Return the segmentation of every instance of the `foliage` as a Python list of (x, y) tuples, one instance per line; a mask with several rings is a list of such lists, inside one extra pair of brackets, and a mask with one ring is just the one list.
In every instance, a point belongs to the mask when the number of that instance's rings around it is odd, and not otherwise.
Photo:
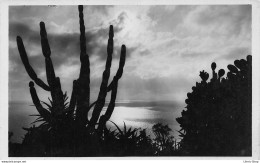
[(228, 65), (227, 67), (229, 71), (226, 77), (222, 77), (225, 73), (224, 69), (219, 70), (218, 75), (215, 71), (216, 67), (216, 63), (212, 63), (211, 67), (212, 69), (212, 78), (208, 83), (209, 74), (203, 71), (199, 73), (202, 81), (192, 88), (192, 92), (187, 94), (187, 99), (185, 100), (187, 109), (182, 111), (182, 116), (176, 119), (182, 129), (179, 132), (181, 137), (183, 138), (181, 142), (181, 150), (184, 155), (207, 156), (247, 156), (251, 155), (252, 139), (251, 141), (252, 126), (251, 122), (252, 108), (252, 57), (249, 55), (246, 60), (243, 59), (234, 61), (234, 65)]
[(176, 149), (176, 147), (174, 145), (177, 143), (174, 141), (174, 137), (169, 133), (172, 131), (169, 127), (168, 125), (164, 125), (161, 123), (156, 123), (152, 128), (152, 130), (155, 136), (154, 140), (154, 144), (156, 151), (156, 155), (174, 155), (174, 153)]
[[(173, 145), (173, 140), (169, 140), (173, 138), (170, 134), (166, 136), (168, 139), (163, 145), (158, 143), (158, 139), (156, 136), (153, 140), (150, 135), (147, 135), (146, 129), (127, 127), (125, 123), (122, 129), (117, 125), (113, 121), (112, 123), (116, 126), (116, 130), (112, 130), (105, 127), (101, 137), (96, 136), (98, 132), (94, 132), (85, 138), (89, 140), (88, 143), (81, 147), (81, 151), (76, 151), (80, 153), (75, 154), (76, 149), (69, 145), (54, 149), (55, 148), (49, 149), (51, 147), (45, 145), (48, 141), (49, 135), (47, 135), (52, 133), (47, 131), (43, 128), (33, 126), (29, 128), (22, 128), (27, 131), (22, 144), (15, 144), (9, 142), (9, 156), (29, 157), (36, 156), (40, 157), (57, 156), (66, 156), (64, 157), (73, 156), (175, 156), (180, 155), (180, 151), (175, 147)], [(165, 135), (165, 130), (158, 130), (155, 132), (159, 135)], [(158, 123), (153, 126), (153, 128), (157, 128), (158, 124), (162, 126), (164, 125)], [(52, 149), (52, 153), (46, 152)], [(171, 130), (169, 127), (167, 130)]]

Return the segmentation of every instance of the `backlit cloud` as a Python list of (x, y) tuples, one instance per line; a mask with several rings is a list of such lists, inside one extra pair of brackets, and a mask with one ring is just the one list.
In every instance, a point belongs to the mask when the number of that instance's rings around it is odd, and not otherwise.
[[(217, 62), (217, 69), (224, 68), (236, 59), (244, 58), (251, 53), (251, 13), (252, 9), (250, 5), (213, 5), (209, 6), (187, 5), (171, 5), (169, 6), (84, 6), (84, 17), (86, 29), (87, 51), (90, 56), (91, 68), (91, 92), (93, 100), (97, 95), (106, 58), (106, 50), (108, 35), (108, 28), (110, 24), (114, 24), (114, 45), (113, 64), (111, 70), (111, 79), (117, 71), (121, 45), (125, 44), (127, 48), (127, 58), (123, 76), (119, 83), (118, 100), (145, 100), (149, 101), (164, 100), (172, 100), (183, 104), (187, 93), (199, 78), (199, 71), (204, 70), (210, 72), (210, 66), (213, 61)], [(58, 6), (54, 7), (40, 6), (11, 6), (9, 12), (9, 79), (11, 100), (29, 100), (15, 93), (19, 91), (28, 91), (28, 83), (30, 79), (26, 73), (20, 60), (15, 40), (17, 35), (22, 36), (31, 64), (39, 76), (46, 82), (44, 59), (41, 53), (39, 30), (39, 21), (45, 21), (49, 41), (52, 51), (52, 57), (56, 72), (61, 78), (62, 88), (70, 93), (73, 80), (78, 77), (80, 67), (79, 54), (79, 27), (77, 6)], [(47, 93), (38, 89), (38, 93), (42, 96), (47, 97)]]

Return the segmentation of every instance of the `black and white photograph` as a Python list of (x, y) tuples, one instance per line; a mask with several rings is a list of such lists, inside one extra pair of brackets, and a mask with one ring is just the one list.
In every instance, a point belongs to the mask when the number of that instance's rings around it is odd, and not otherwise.
[[(259, 70), (254, 70), (254, 64), (260, 62), (259, 54), (253, 51), (254, 46), (260, 46), (259, 42), (253, 42), (255, 36), (253, 32), (253, 3), (231, 4), (141, 4), (136, 3), (130, 4), (92, 4), (84, 3), (39, 5), (35, 4), (11, 4), (7, 7), (8, 16), (6, 22), (8, 39), (6, 44), (8, 64), (7, 74), (8, 104), (5, 109), (7, 146), (7, 157), (16, 158), (69, 157), (78, 158), (135, 157), (177, 158), (201, 157), (206, 159), (211, 157), (254, 158), (259, 159), (259, 137), (259, 102), (252, 99), (260, 94), (259, 85)], [(254, 86), (255, 81), (259, 86)]]

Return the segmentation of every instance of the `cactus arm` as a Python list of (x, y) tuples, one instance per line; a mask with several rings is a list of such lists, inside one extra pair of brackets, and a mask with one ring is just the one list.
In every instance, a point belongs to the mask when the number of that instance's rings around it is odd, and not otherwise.
[(108, 93), (111, 89), (112, 91), (112, 86), (116, 85), (114, 84), (116, 81), (116, 84), (121, 77), (122, 77), (124, 65), (125, 65), (126, 52), (126, 48), (125, 45), (122, 45), (121, 49), (121, 53), (120, 57), (119, 66), (118, 70), (112, 81), (109, 85), (107, 89)]
[(40, 32), (41, 38), (42, 52), (45, 58), (46, 56), (46, 58), (50, 57), (51, 53), (50, 47), (48, 41), (47, 34), (45, 26), (45, 23), (44, 22), (40, 22)]
[(53, 110), (54, 114), (58, 112), (60, 112), (64, 109), (63, 104), (64, 104), (63, 93), (61, 89), (60, 79), (59, 78), (55, 76), (55, 73), (51, 58), (51, 52), (47, 36), (47, 34), (44, 22), (40, 22), (40, 32), (41, 40), (42, 52), (45, 58), (46, 71), (47, 81), (50, 87), (52, 99), (53, 99)]
[(99, 130), (102, 130), (104, 127), (106, 123), (110, 118), (114, 110), (116, 98), (117, 95), (118, 81), (121, 77), (123, 73), (123, 69), (125, 64), (126, 53), (126, 49), (125, 45), (122, 45), (120, 58), (118, 71), (117, 72), (113, 79), (113, 80), (108, 87), (107, 90), (108, 91), (112, 90), (111, 95), (111, 97), (110, 102), (104, 115), (101, 116), (99, 123)]
[(100, 87), (100, 91), (98, 97), (97, 102), (94, 108), (92, 116), (89, 123), (89, 126), (92, 127), (95, 125), (100, 115), (102, 108), (104, 107), (106, 95), (107, 95), (107, 87), (110, 74), (110, 70), (112, 58), (113, 48), (113, 35), (114, 37), (113, 30), (113, 26), (111, 25), (110, 27), (108, 43), (107, 48), (107, 54), (106, 67), (103, 73), (101, 86)]
[[(126, 48), (124, 44), (121, 49), (121, 54), (120, 58), (119, 67), (117, 72), (113, 79), (114, 82), (115, 83), (112, 82), (110, 85), (111, 85), (111, 86), (110, 86), (112, 90), (111, 94), (111, 98), (110, 102), (108, 106), (108, 108), (105, 114), (108, 119), (106, 120), (109, 120), (111, 116), (115, 106), (115, 102), (117, 94), (118, 82), (118, 81), (121, 77), (123, 73), (123, 68), (125, 64), (126, 50)], [(114, 83), (112, 86), (111, 84)]]
[(73, 82), (73, 88), (71, 97), (70, 102), (69, 109), (74, 109), (76, 105), (76, 98), (78, 90), (77, 89), (77, 82), (75, 79)]
[(89, 109), (90, 91), (90, 68), (89, 57), (86, 51), (86, 45), (85, 28), (84, 23), (83, 6), (79, 5), (81, 6), (78, 6), (80, 21), (79, 19), (80, 27), (80, 57), (81, 65), (80, 72), (78, 80), (78, 84), (80, 89), (78, 92), (77, 105), (77, 117), (79, 121), (83, 124), (87, 121), (88, 113)]
[(47, 91), (50, 91), (50, 87), (46, 84), (40, 79), (37, 76), (37, 75), (31, 66), (29, 62), (25, 48), (21, 37), (19, 36), (17, 36), (17, 43), (18, 49), (21, 59), (28, 74), (32, 80), (34, 80), (35, 83), (42, 88)]
[(48, 41), (47, 34), (44, 22), (40, 22), (40, 30), (41, 40), (42, 52), (45, 58), (46, 68), (46, 74), (48, 83), (51, 88), (53, 88), (55, 84), (55, 78), (56, 78), (53, 66), (52, 61), (50, 57), (51, 56), (51, 52), (50, 47)]
[(116, 97), (117, 96), (117, 92), (118, 82), (114, 82), (114, 85), (110, 88), (112, 88), (111, 95), (111, 99), (106, 111), (105, 114), (100, 117), (99, 124), (98, 128), (102, 130), (105, 126), (106, 123), (110, 118), (114, 110)]
[(65, 110), (64, 109), (63, 113), (69, 113), (71, 117), (73, 113), (74, 112), (77, 100), (77, 91), (78, 93), (77, 86), (77, 82), (75, 79), (73, 82), (73, 88), (71, 97), (70, 102), (70, 103), (69, 107)]
[(56, 114), (56, 111), (59, 115), (64, 109), (64, 102), (63, 93), (61, 89), (60, 79), (61, 78), (57, 77), (55, 79), (55, 84), (53, 90), (51, 90), (51, 93), (53, 101), (53, 105), (55, 110), (53, 110)]
[(89, 106), (88, 110), (89, 110), (98, 102), (96, 101), (94, 102)]
[(42, 106), (39, 99), (35, 89), (34, 87), (34, 83), (31, 81), (29, 84), (31, 96), (34, 104), (35, 105), (37, 110), (42, 117), (47, 121), (50, 122), (51, 117), (51, 113)]

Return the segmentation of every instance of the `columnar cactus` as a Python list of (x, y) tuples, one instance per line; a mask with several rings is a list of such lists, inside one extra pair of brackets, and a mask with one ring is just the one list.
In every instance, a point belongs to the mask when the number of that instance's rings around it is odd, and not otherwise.
[[(73, 88), (69, 106), (67, 108), (64, 104), (66, 95), (62, 91), (59, 77), (56, 77), (51, 58), (51, 53), (44, 22), (40, 22), (40, 29), (42, 52), (45, 58), (46, 72), (47, 80), (48, 84), (44, 83), (41, 79), (39, 79), (30, 64), (27, 55), (21, 36), (17, 36), (17, 44), (21, 59), (28, 74), (33, 81), (29, 82), (31, 96), (34, 104), (42, 119), (49, 124), (51, 129), (54, 123), (56, 125), (63, 124), (66, 126), (65, 122), (73, 123), (78, 128), (95, 128), (96, 124), (99, 124), (98, 128), (102, 129), (111, 116), (115, 106), (116, 95), (117, 95), (118, 82), (122, 75), (126, 56), (126, 49), (125, 45), (122, 45), (119, 66), (118, 70), (111, 83), (109, 84), (110, 69), (112, 60), (113, 48), (113, 39), (114, 35), (113, 31), (113, 27), (111, 24), (109, 31), (109, 36), (107, 48), (107, 57), (105, 69), (103, 73), (102, 81), (99, 94), (97, 100), (92, 104), (90, 104), (90, 66), (89, 57), (87, 53), (83, 10), (83, 6), (78, 6), (79, 13), (80, 35), (80, 56), (81, 66), (78, 80), (73, 80)], [(50, 91), (52, 100), (50, 100), (52, 106), (49, 107), (49, 110), (43, 107), (38, 97), (34, 86), (34, 82), (43, 89), (47, 91)], [(112, 91), (110, 102), (106, 111), (102, 118), (99, 118), (102, 110), (104, 108), (106, 95), (108, 91)], [(92, 116), (90, 120), (88, 120), (88, 112), (94, 105), (94, 108)]]

